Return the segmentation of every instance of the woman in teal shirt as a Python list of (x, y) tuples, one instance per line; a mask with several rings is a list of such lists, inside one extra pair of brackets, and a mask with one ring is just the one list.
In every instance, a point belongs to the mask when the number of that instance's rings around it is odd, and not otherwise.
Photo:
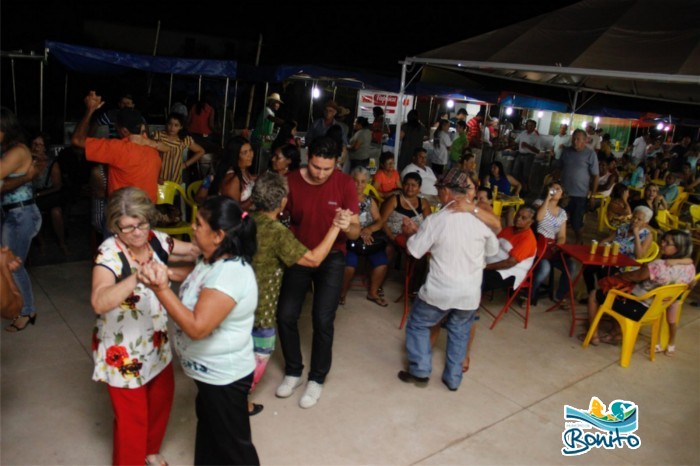
[[(256, 225), (248, 212), (241, 209), (236, 201), (222, 196), (207, 199), (199, 211), (194, 226), (194, 239), (202, 254), (195, 267), (181, 285), (179, 299), (168, 286), (169, 271), (165, 266), (158, 264), (143, 268), (138, 277), (152, 288), (176, 325), (175, 344), (185, 374), (194, 379), (198, 389), (196, 400), (197, 423), (194, 464), (259, 464), (258, 455), (252, 441), (247, 400), (255, 367), (252, 333), (258, 293), (255, 276), (251, 263), (256, 250)], [(184, 279), (185, 270), (170, 270), (170, 278), (174, 280)]]

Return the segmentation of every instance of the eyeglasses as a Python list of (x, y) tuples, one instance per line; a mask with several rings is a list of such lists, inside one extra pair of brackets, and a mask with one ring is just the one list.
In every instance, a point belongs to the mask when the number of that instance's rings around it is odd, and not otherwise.
[(117, 227), (121, 233), (125, 234), (129, 234), (134, 232), (137, 229), (144, 231), (148, 230), (150, 227), (150, 223), (146, 222), (144, 223), (140, 223), (137, 225), (131, 225), (123, 227), (117, 225)]

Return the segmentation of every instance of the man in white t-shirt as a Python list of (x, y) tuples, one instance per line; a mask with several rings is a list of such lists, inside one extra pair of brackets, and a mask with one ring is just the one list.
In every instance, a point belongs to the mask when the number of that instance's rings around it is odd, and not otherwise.
[(529, 177), (534, 159), (535, 155), (539, 153), (541, 149), (539, 133), (536, 130), (536, 123), (533, 119), (526, 120), (525, 130), (519, 134), (515, 141), (517, 148), (517, 153), (514, 162), (512, 174), (523, 186), (523, 191), (529, 191)]
[(626, 151), (627, 153), (631, 152), (631, 156), (632, 162), (635, 166), (645, 159), (646, 148), (650, 140), (650, 134), (643, 134), (635, 139), (632, 145), (628, 147)]
[(553, 140), (554, 166), (558, 167), (562, 152), (565, 146), (571, 146), (571, 136), (568, 132), (568, 124), (561, 124), (559, 129), (559, 133), (555, 136)]
[[(448, 331), (445, 368), (442, 374), (442, 381), (452, 392), (458, 389), (462, 379), (462, 363), (465, 358), (472, 323), (481, 298), (480, 285), (485, 256), (495, 254), (498, 250), (498, 240), (493, 232), (485, 223), (493, 214), (476, 206), (474, 200), (476, 187), (466, 172), (454, 167), (437, 183), (440, 201), (446, 206), (441, 211), (426, 218), (417, 230), (414, 224), (404, 225), (404, 233), (410, 236), (407, 243), (408, 252), (414, 257), (423, 257), (427, 252), (431, 254), (430, 270), (410, 313), (406, 329), (406, 346), (409, 368), (398, 373), (399, 380), (421, 386), (427, 384), (432, 370), (431, 328), (442, 321)], [(465, 205), (466, 211), (453, 211), (448, 206), (455, 202)]]
[(589, 124), (586, 128), (586, 146), (595, 152), (600, 151), (601, 141), (601, 137), (596, 131), (593, 125)]
[(427, 151), (423, 148), (417, 148), (414, 153), (413, 158), (413, 162), (405, 167), (401, 174), (401, 178), (402, 180), (407, 173), (418, 173), (421, 177), (422, 181), (421, 188), (421, 193), (424, 197), (428, 197), (429, 201), (437, 196), (438, 192), (435, 186), (437, 179), (431, 167), (427, 166)]

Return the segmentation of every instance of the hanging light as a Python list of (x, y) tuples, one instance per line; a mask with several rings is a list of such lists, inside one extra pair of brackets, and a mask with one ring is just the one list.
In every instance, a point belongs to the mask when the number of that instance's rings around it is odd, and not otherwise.
[(656, 128), (657, 130), (662, 131), (664, 127), (664, 126), (663, 122), (662, 122), (658, 124)]
[(447, 108), (451, 109), (454, 108), (454, 101), (451, 99), (450, 99), (446, 102)]
[(314, 99), (318, 99), (320, 96), (320, 90), (317, 88), (319, 87), (314, 86), (312, 90), (312, 98)]
[(513, 108), (511, 107), (507, 107), (505, 111), (506, 115), (508, 116), (512, 115), (513, 111)]
[(595, 125), (597, 126), (600, 122), (600, 117), (597, 116), (593, 118), (595, 119), (593, 120)]
[(569, 126), (570, 122), (571, 121), (567, 118), (563, 118), (561, 121), (561, 125), (562, 124)]
[(537, 112), (537, 118), (541, 118), (540, 119), (544, 116), (544, 112), (540, 110), (540, 111)]

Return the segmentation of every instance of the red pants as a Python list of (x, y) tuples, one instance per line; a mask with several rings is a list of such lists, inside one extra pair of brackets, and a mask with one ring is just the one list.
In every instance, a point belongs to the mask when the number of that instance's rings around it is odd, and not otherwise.
[(113, 465), (143, 465), (147, 455), (159, 453), (167, 425), (174, 395), (174, 377), (171, 363), (162, 372), (142, 387), (131, 389), (120, 388), (108, 386), (114, 413), (113, 456)]

